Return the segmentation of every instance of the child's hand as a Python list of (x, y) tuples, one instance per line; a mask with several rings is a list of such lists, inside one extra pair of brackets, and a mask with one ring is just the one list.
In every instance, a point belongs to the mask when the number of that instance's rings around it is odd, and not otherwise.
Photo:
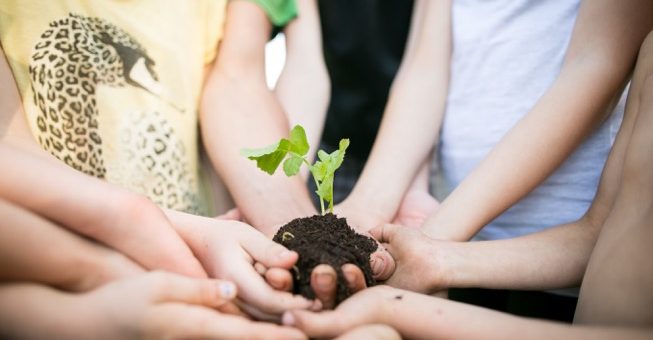
[(385, 283), (394, 287), (429, 294), (447, 288), (451, 275), (446, 268), (447, 263), (443, 259), (443, 254), (454, 254), (449, 251), (451, 242), (435, 240), (428, 237), (418, 229), (389, 224), (385, 224), (369, 231), (373, 236), (380, 241), (396, 261), (397, 267)]
[[(283, 316), (282, 321), (284, 325), (298, 328), (311, 338), (332, 338), (354, 330), (364, 325), (382, 323), (391, 325), (392, 311), (388, 308), (391, 303), (401, 303), (395, 298), (401, 294), (401, 291), (387, 286), (376, 286), (371, 288), (360, 291), (344, 301), (334, 311), (325, 311), (318, 313), (300, 310), (287, 311)], [(387, 335), (391, 340), (396, 333), (385, 331), (377, 335)], [(371, 335), (376, 333), (365, 333)]]
[[(300, 331), (289, 328), (255, 322), (237, 316), (222, 314), (214, 309), (225, 308), (236, 296), (237, 290), (232, 282), (208, 279), (195, 279), (164, 272), (152, 272), (132, 279), (116, 281), (90, 293), (81, 296), (76, 303), (80, 310), (80, 316), (88, 317), (85, 329), (89, 338), (113, 338), (117, 339), (142, 338), (272, 338), (304, 338)], [(80, 334), (74, 336), (86, 337)]]
[[(291, 277), (289, 271), (296, 262), (298, 257), (297, 253), (290, 251), (269, 239), (264, 235), (247, 224), (235, 221), (219, 220), (186, 214), (177, 214), (175, 223), (184, 225), (186, 237), (189, 244), (210, 276), (233, 281), (239, 288), (239, 299), (244, 303), (239, 306), (257, 319), (279, 320), (282, 313), (288, 309), (297, 309), (316, 308), (315, 303), (300, 296), (294, 296), (286, 290), (291, 289)], [(266, 283), (266, 279), (273, 284)]]
[[(346, 218), (349, 225), (360, 234), (375, 237), (369, 234), (369, 230), (388, 221), (385, 221), (380, 213), (350, 203), (351, 201), (346, 200), (335, 207), (336, 215)], [(370, 264), (374, 278), (379, 281), (383, 281), (389, 278), (391, 274), (395, 269), (395, 261), (391, 255), (387, 252), (383, 246), (379, 243), (379, 247), (370, 257)]]

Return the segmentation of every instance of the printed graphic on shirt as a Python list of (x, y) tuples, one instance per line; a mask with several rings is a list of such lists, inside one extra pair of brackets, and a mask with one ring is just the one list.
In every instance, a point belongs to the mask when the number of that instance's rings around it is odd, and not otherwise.
[[(36, 139), (46, 150), (73, 168), (93, 176), (109, 179), (145, 194), (156, 203), (169, 208), (193, 212), (199, 209), (196, 182), (188, 170), (186, 150), (173, 128), (159, 112), (115, 112), (109, 113), (129, 118), (119, 126), (119, 140), (107, 140), (100, 132), (100, 115), (107, 114), (98, 110), (97, 86), (123, 87), (135, 91), (144, 91), (157, 97), (162, 91), (154, 69), (155, 63), (140, 44), (122, 29), (102, 19), (70, 14), (67, 17), (51, 22), (35, 45), (29, 68), (34, 103), (40, 109), (36, 118)], [(107, 172), (107, 161), (103, 149), (108, 146), (120, 149), (123, 154), (128, 153), (129, 164), (113, 164), (113, 168), (123, 167), (119, 178)], [(179, 113), (184, 112), (162, 98), (165, 103), (176, 108)]]

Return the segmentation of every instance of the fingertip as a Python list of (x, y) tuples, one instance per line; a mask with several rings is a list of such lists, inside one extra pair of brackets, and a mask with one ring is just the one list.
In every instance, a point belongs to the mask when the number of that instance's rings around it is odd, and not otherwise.
[(377, 251), (371, 255), (371, 264), (373, 275), (376, 280), (382, 281), (386, 280), (394, 273), (396, 265), (394, 260), (388, 252), (384, 250), (385, 251)]
[(360, 268), (355, 265), (351, 264), (346, 264), (342, 266), (343, 275), (345, 276), (345, 280), (348, 288), (351, 293), (355, 293), (365, 288), (366, 288), (365, 276)]
[(230, 300), (236, 297), (237, 293), (237, 288), (235, 284), (229, 281), (218, 281), (217, 284), (219, 293), (222, 300)]
[(264, 276), (267, 283), (273, 288), (277, 290), (284, 291), (290, 291), (293, 285), (292, 278), (291, 274), (287, 270), (279, 268), (272, 268), (266, 272)]
[(285, 311), (282, 317), (282, 324), (285, 326), (295, 327), (295, 317), (291, 311)]

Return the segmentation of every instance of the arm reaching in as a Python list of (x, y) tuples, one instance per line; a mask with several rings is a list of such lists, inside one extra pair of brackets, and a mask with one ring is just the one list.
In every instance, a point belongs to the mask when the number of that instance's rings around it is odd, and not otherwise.
[(573, 326), (566, 324), (528, 319), (443, 299), (423, 295), (386, 286), (377, 286), (360, 292), (344, 302), (335, 310), (316, 313), (305, 311), (288, 311), (283, 318), (283, 325), (299, 328), (309, 336), (318, 338), (333, 337), (365, 324), (386, 324), (397, 330), (404, 338), (416, 338), (523, 339), (580, 338), (605, 339), (623, 338), (634, 339), (646, 339), (653, 336), (652, 329), (591, 326)]
[(347, 199), (340, 204), (340, 211), (356, 225), (366, 231), (382, 223), (390, 222), (396, 214), (402, 200), (410, 184), (427, 158), (436, 140), (444, 111), (449, 77), (449, 67), (451, 51), (451, 1), (424, 1), (416, 2), (407, 47), (400, 68), (392, 85), (389, 98), (375, 143), (361, 175), (352, 192)]
[(0, 215), (3, 219), (0, 223), (0, 280), (25, 281), (33, 281), (72, 291), (86, 291), (116, 279), (133, 276), (143, 272), (143, 269), (125, 256), (103, 246), (83, 238), (45, 219), (15, 205), (0, 199)]
[(147, 269), (163, 269), (197, 277), (207, 276), (190, 250), (176, 234), (159, 208), (147, 199), (141, 196), (78, 172), (55, 159), (36, 143), (28, 128), (18, 92), (11, 71), (0, 48), (0, 140), (0, 167), (4, 170), (0, 180), (0, 197), (73, 231), (101, 242), (121, 252)]
[(267, 235), (271, 237), (280, 226), (297, 217), (314, 215), (315, 211), (304, 182), (301, 177), (287, 178), (282, 174), (270, 176), (253, 167), (247, 159), (238, 153), (241, 149), (259, 145), (267, 145), (288, 135), (289, 125), (286, 115), (273, 93), (268, 89), (264, 76), (264, 48), (270, 34), (272, 27), (262, 9), (249, 1), (233, 1), (228, 4), (225, 31), (216, 62), (209, 72), (203, 95), (200, 127), (207, 151), (216, 169), (225, 182), (241, 212), (247, 221)]
[(480, 229), (544, 181), (582, 142), (606, 117), (616, 96), (627, 82), (636, 59), (638, 49), (647, 34), (653, 27), (653, 20), (649, 14), (653, 9), (653, 3), (645, 0), (619, 1), (600, 0), (582, 2), (569, 47), (559, 75), (553, 84), (534, 106), (501, 140), (487, 156), (443, 202), (438, 211), (425, 222), (423, 229), (429, 237), (462, 241), (470, 239)]
[(153, 338), (241, 338), (304, 339), (304, 335), (295, 329), (250, 321), (240, 317), (223, 314), (215, 310), (229, 304), (236, 295), (237, 291), (232, 282), (206, 279), (194, 279), (164, 272), (152, 272), (131, 279), (116, 281), (91, 292), (79, 295), (63, 293), (48, 287), (31, 284), (7, 284), (0, 286), (0, 334), (8, 338), (37, 339), (46, 337), (65, 338), (101, 338), (130, 339)]

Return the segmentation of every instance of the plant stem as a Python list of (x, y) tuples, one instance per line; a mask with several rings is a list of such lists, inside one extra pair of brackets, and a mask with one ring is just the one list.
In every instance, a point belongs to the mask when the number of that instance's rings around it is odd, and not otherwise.
[[(299, 155), (295, 154), (295, 155), (299, 156), (302, 160), (308, 167), (311, 174), (311, 176), (314, 180), (317, 190), (320, 186), (320, 185), (317, 179), (313, 174), (311, 170), (312, 166), (305, 158)], [(324, 201), (321, 196), (318, 195), (320, 200), (321, 215), (325, 215), (325, 212)], [(331, 208), (331, 213), (332, 211), (332, 206)]]

